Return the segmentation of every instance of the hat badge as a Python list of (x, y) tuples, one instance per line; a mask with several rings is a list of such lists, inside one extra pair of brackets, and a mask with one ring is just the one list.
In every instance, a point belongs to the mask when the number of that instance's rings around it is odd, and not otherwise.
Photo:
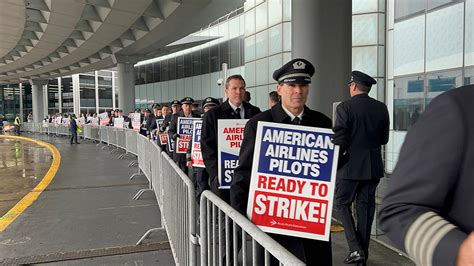
[(305, 69), (306, 64), (304, 62), (300, 61), (296, 61), (293, 65), (293, 68), (296, 69)]

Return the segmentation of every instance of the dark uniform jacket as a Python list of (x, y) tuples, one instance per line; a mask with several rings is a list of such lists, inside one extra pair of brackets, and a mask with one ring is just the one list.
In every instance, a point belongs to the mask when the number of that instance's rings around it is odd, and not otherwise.
[[(207, 112), (203, 117), (203, 121), (201, 137), (201, 151), (206, 169), (211, 179), (211, 183), (218, 174), (218, 155), (217, 150), (218, 144), (217, 128), (218, 124), (217, 119), (235, 119), (234, 111), (227, 100), (220, 105), (215, 107)], [(245, 115), (243, 119), (248, 119), (261, 112), (259, 108), (254, 106), (246, 102), (242, 103)]]
[(150, 120), (151, 122), (150, 121), (149, 131), (151, 132), (153, 130), (158, 129), (159, 131), (158, 126), (156, 120), (159, 119), (164, 119), (164, 117), (160, 115), (161, 116), (157, 116), (153, 115), (154, 118)]
[[(432, 258), (432, 265), (455, 265), (459, 246), (474, 229), (474, 111), (474, 84), (449, 91), (434, 99), (408, 133), (402, 147), (397, 165), (389, 180), (389, 185), (387, 194), (383, 200), (380, 213), (380, 227), (399, 248), (406, 251), (420, 265), (430, 265), (421, 257)], [(416, 245), (411, 244), (415, 239), (419, 239)], [(421, 253), (414, 252), (417, 248)]]
[[(251, 118), (247, 123), (244, 132), (244, 137), (239, 156), (239, 166), (235, 169), (232, 183), (230, 191), (231, 206), (246, 216), (246, 214), (253, 159), (257, 125), (259, 121), (273, 122), (287, 124), (291, 124), (291, 119), (281, 106), (280, 102), (270, 109)], [(273, 238), (298, 257), (307, 263), (307, 265), (331, 265), (331, 242), (313, 240), (281, 235), (270, 234)], [(324, 128), (331, 128), (332, 124), (331, 119), (321, 113), (305, 107), (300, 125)]]
[(336, 109), (336, 119), (334, 129), (337, 135), (341, 131), (344, 133), (347, 145), (342, 145), (336, 142), (335, 144), (341, 145), (341, 151), (344, 155), (344, 148), (346, 153), (340, 161), (339, 170), (337, 174), (337, 178), (358, 180), (378, 179), (384, 176), (384, 170), (381, 151), (381, 145), (388, 143), (389, 133), (389, 117), (387, 108), (385, 104), (374, 99), (365, 94), (359, 94), (339, 104)]
[(76, 134), (78, 126), (75, 119), (71, 118), (70, 121), (70, 132)]

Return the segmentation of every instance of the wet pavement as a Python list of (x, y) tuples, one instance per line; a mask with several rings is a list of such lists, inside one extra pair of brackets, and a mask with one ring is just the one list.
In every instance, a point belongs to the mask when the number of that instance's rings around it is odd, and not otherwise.
[(19, 201), (35, 187), (41, 180), (48, 170), (51, 164), (52, 158), (50, 151), (46, 148), (32, 142), (12, 139), (0, 138), (0, 218), (6, 213)]

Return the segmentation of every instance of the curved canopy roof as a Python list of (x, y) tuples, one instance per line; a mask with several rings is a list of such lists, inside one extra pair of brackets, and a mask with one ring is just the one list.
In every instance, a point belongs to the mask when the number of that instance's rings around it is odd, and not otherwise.
[(162, 55), (197, 44), (204, 43), (206, 39), (196, 40), (169, 45), (208, 24), (225, 14), (243, 5), (243, 0), (72, 0), (1, 0), (0, 5), (0, 74), (0, 83), (16, 83), (24, 80), (49, 78), (111, 67), (118, 62), (128, 62), (132, 63)]

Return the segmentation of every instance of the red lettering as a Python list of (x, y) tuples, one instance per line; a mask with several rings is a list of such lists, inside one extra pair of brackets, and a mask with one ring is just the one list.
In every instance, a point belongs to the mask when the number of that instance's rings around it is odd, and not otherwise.
[(262, 175), (260, 175), (258, 179), (258, 188), (262, 188), (265, 189), (266, 187), (266, 183), (267, 177)]

